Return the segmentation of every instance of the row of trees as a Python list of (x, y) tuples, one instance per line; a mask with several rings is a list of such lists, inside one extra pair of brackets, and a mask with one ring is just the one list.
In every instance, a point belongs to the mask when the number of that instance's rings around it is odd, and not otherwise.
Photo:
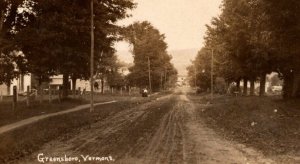
[(135, 86), (142, 87), (146, 87), (155, 91), (161, 89), (165, 89), (166, 87), (170, 87), (174, 86), (177, 80), (177, 71), (171, 62), (172, 56), (167, 53), (167, 44), (164, 40), (165, 36), (162, 34), (154, 27), (148, 22), (144, 21), (145, 22), (136, 22), (130, 26), (126, 27), (124, 36), (127, 41), (133, 46), (132, 52), (134, 60), (134, 66), (130, 68), (130, 73), (128, 76), (128, 81)]
[[(220, 16), (212, 19), (211, 25), (207, 26), (207, 31), (205, 39), (205, 47), (201, 49), (196, 59), (193, 63), (193, 66), (189, 67), (189, 75), (194, 78), (196, 72), (191, 68), (196, 68), (196, 70), (206, 70), (205, 73), (198, 71), (196, 76), (202, 79), (209, 79), (207, 74), (210, 74), (209, 61), (211, 61), (211, 52), (213, 49), (215, 59), (213, 62), (215, 67), (214, 74), (216, 76), (222, 77), (228, 82), (235, 82), (239, 85), (242, 79), (245, 87), (250, 80), (251, 94), (254, 94), (254, 81), (260, 80), (260, 95), (263, 95), (265, 90), (266, 74), (273, 72), (278, 72), (280, 76), (284, 81), (284, 85), (283, 94), (284, 98), (289, 98), (296, 97), (299, 93), (300, 60), (299, 56), (300, 20), (299, 22), (300, 12), (299, 10), (300, 2), (296, 0), (292, 0), (285, 2), (278, 0), (224, 0), (221, 7), (222, 11)], [(243, 91), (247, 92), (246, 86)]]
[[(4, 83), (9, 86), (13, 78), (20, 74), (33, 73), (37, 79), (40, 86), (42, 82), (49, 80), (50, 75), (63, 74), (64, 97), (68, 95), (67, 91), (69, 78), (70, 76), (74, 85), (77, 79), (89, 79), (90, 43), (90, 33), (91, 1), (73, 0), (2, 0), (0, 3), (0, 44), (0, 83)], [(120, 27), (116, 25), (117, 21), (129, 16), (127, 13), (128, 9), (133, 9), (136, 5), (130, 0), (120, 0), (116, 1), (106, 0), (93, 0), (94, 5), (95, 41), (95, 73), (99, 74), (102, 78), (113, 71), (116, 66), (116, 58), (114, 55), (113, 43), (119, 39)], [(19, 70), (14, 69), (16, 64)]]

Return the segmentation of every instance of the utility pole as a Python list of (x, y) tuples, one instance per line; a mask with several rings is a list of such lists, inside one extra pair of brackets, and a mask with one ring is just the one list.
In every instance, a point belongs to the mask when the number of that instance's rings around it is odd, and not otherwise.
[(195, 65), (194, 67), (195, 75), (195, 79), (194, 83), (195, 85), (195, 89), (197, 86), (197, 70)]
[(160, 75), (161, 77), (161, 87), (160, 87), (162, 92), (163, 88), (163, 73), (162, 71)]
[(90, 82), (91, 91), (90, 108), (90, 112), (94, 111), (94, 89), (93, 87), (94, 81), (93, 77), (94, 79), (94, 7), (93, 0), (91, 0), (91, 49), (90, 66), (90, 79), (91, 77)]
[(211, 61), (211, 102), (212, 104), (213, 96), (213, 73), (214, 69), (213, 66), (214, 56), (214, 52), (212, 48), (211, 54), (211, 58), (212, 56)]
[(166, 90), (166, 86), (167, 78), (167, 71), (165, 66), (164, 70), (165, 68), (164, 72), (165, 76), (164, 74), (164, 90)]
[(149, 83), (149, 88), (150, 92), (152, 92), (151, 79), (151, 69), (150, 60), (148, 56), (148, 69)]

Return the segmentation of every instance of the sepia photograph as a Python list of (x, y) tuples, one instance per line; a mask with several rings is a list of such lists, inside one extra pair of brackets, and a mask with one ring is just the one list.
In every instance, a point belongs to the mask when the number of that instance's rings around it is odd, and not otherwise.
[(103, 0), (0, 0), (0, 164), (199, 164), (300, 164), (300, 0)]

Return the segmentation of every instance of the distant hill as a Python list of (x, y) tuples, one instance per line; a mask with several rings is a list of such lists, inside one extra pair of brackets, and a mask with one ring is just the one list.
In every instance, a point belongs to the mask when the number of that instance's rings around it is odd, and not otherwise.
[[(179, 75), (183, 76), (187, 75), (187, 72), (186, 67), (190, 65), (191, 64), (191, 60), (194, 60), (197, 54), (198, 50), (199, 49), (183, 49), (179, 50), (173, 50), (169, 51), (169, 54), (173, 57), (171, 61), (174, 65), (177, 70)], [(119, 59), (127, 63), (132, 63), (133, 61), (132, 54), (128, 51), (118, 51), (117, 54)]]

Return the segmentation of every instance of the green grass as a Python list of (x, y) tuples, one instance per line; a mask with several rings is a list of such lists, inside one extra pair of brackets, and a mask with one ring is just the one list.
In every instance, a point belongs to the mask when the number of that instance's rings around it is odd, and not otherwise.
[(220, 133), (226, 137), (233, 139), (245, 144), (263, 151), (265, 154), (274, 155), (288, 153), (299, 153), (300, 149), (300, 101), (298, 100), (285, 101), (272, 97), (224, 97), (216, 100), (214, 104), (206, 109), (203, 113), (200, 109), (199, 115), (203, 117), (210, 126), (216, 128)]

